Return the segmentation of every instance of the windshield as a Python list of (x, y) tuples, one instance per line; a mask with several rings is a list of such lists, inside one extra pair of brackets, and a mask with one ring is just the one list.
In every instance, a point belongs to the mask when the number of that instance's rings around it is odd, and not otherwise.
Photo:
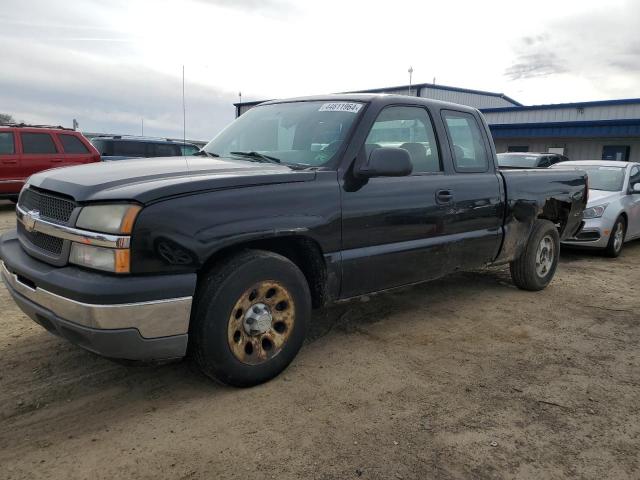
[(577, 166), (578, 169), (586, 171), (588, 175), (589, 189), (609, 191), (613, 192), (622, 190), (625, 176), (625, 168), (619, 167), (597, 166)]
[(270, 157), (284, 164), (300, 164), (308, 166), (322, 166), (331, 160), (342, 145), (352, 125), (363, 107), (363, 103), (314, 101), (283, 103), (258, 106), (243, 114), (203, 148), (207, 152), (222, 156), (237, 156), (242, 153), (254, 155), (239, 155), (243, 158), (261, 159), (258, 154)]
[(508, 167), (512, 167), (533, 168), (539, 165), (538, 164), (539, 156), (531, 155), (517, 155), (501, 153), (497, 155), (498, 161), (499, 166)]

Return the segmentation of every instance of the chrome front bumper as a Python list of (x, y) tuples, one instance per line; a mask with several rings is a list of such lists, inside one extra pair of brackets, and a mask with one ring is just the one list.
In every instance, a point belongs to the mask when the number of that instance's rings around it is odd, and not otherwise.
[(135, 328), (143, 338), (163, 337), (188, 333), (192, 297), (186, 297), (144, 302), (107, 305), (82, 303), (53, 293), (38, 287), (34, 288), (20, 281), (17, 275), (10, 272), (2, 261), (2, 276), (5, 283), (12, 291), (17, 293), (31, 302), (53, 313), (58, 317), (85, 327), (96, 329), (120, 329)]

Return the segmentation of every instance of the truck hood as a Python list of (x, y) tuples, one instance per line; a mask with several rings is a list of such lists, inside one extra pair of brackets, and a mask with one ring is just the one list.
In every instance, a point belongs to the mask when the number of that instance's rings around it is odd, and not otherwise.
[(28, 184), (44, 189), (69, 195), (79, 202), (117, 200), (132, 200), (144, 203), (152, 202), (167, 197), (208, 190), (278, 183), (307, 181), (315, 179), (315, 171), (293, 170), (287, 166), (224, 158), (194, 157), (171, 157), (96, 163), (72, 167), (59, 168), (40, 172), (30, 177)]
[(619, 199), (622, 193), (623, 192), (615, 192), (599, 190), (591, 189), (590, 188), (587, 207), (597, 206), (606, 203)]

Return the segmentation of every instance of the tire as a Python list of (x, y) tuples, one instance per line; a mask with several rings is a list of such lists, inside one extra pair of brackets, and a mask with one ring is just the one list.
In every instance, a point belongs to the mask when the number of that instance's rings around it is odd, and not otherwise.
[(296, 265), (283, 256), (270, 252), (258, 250), (246, 250), (228, 259), (208, 272), (199, 282), (190, 330), (190, 352), (203, 373), (216, 381), (236, 387), (249, 387), (265, 382), (275, 377), (287, 367), (302, 346), (311, 314), (311, 296), (305, 276)]
[(559, 234), (554, 224), (547, 220), (537, 220), (534, 224), (525, 248), (519, 258), (510, 263), (510, 271), (513, 282), (518, 288), (530, 291), (538, 291), (544, 289), (552, 280), (556, 270), (559, 258), (560, 249)]
[(14, 203), (12, 204), (17, 204), (18, 202), (18, 196), (13, 196), (8, 198), (10, 202)]
[(607, 246), (604, 251), (606, 256), (614, 258), (619, 256), (622, 250), (626, 233), (626, 222), (624, 216), (619, 216), (616, 221), (612, 230), (610, 236)]

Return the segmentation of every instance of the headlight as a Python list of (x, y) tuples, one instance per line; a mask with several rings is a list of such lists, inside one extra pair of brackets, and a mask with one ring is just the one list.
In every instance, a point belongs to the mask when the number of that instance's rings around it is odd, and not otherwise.
[(89, 268), (117, 273), (129, 273), (130, 269), (130, 249), (114, 249), (81, 244), (73, 242), (71, 246), (69, 261), (74, 264)]
[(82, 209), (76, 223), (76, 227), (101, 233), (120, 234), (130, 234), (136, 217), (141, 209), (140, 205), (124, 204), (113, 204), (111, 205), (99, 205), (87, 206)]
[(597, 218), (602, 217), (605, 211), (608, 204), (603, 204), (605, 205), (602, 205), (586, 208), (583, 213), (583, 218), (586, 219)]
[[(90, 205), (82, 208), (75, 225), (79, 229), (88, 230), (106, 234), (123, 235), (130, 235), (136, 218), (142, 207), (134, 204), (106, 204), (102, 205)], [(69, 261), (71, 263), (89, 268), (117, 273), (130, 273), (130, 250), (126, 248), (110, 248), (81, 243), (73, 242), (71, 246)]]

